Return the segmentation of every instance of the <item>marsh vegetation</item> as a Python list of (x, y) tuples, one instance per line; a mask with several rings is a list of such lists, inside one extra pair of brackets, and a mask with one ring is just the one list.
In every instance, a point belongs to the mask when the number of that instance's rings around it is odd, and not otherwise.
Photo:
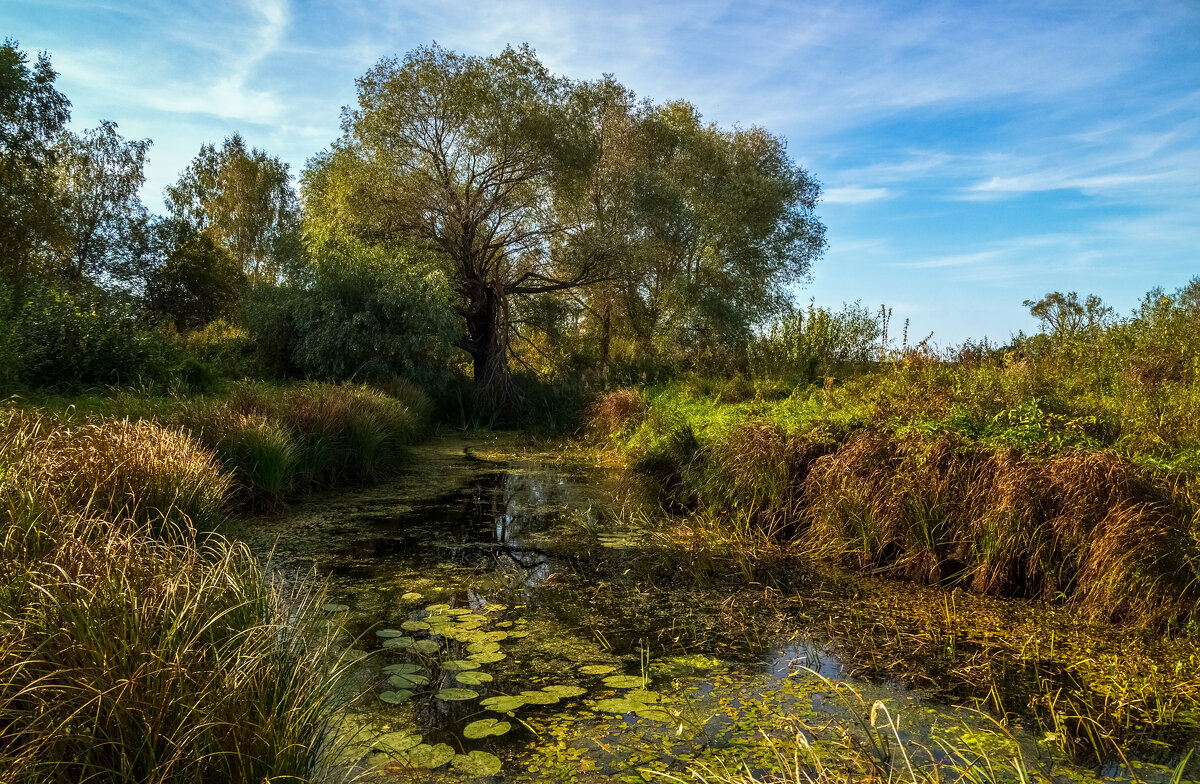
[(47, 54), (31, 59), (9, 40), (0, 49), (0, 381), (8, 397), (0, 434), (0, 782), (259, 782), (421, 779), (880, 782), (1178, 781), (1197, 776), (1200, 698), (1200, 279), (1172, 293), (1155, 289), (1126, 317), (1094, 298), (1054, 292), (1026, 303), (1041, 331), (941, 350), (896, 328), (887, 308), (798, 306), (789, 293), (825, 249), (817, 183), (767, 129), (708, 125), (690, 103), (643, 101), (611, 77), (582, 82), (551, 74), (527, 46), (477, 58), (430, 46), (379, 63), (361, 78), (338, 139), (311, 159), (294, 191), (287, 165), (236, 136), (205, 146), (166, 194), (167, 215), (150, 215), (139, 196), (148, 141), (125, 141), (112, 123), (75, 134)]

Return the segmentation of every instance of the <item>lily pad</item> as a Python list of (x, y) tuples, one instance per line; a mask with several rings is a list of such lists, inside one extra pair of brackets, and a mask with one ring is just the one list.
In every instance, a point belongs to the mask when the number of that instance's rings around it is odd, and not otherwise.
[(424, 598), (422, 594), (415, 592), (405, 592), (400, 598), (405, 601), (416, 601)]
[(409, 674), (421, 672), (422, 668), (419, 665), (407, 662), (405, 663), (399, 663), (388, 665), (382, 668), (382, 672), (389, 674)]
[(323, 610), (330, 613), (339, 613), (348, 611), (350, 609), (348, 605), (336, 603), (328, 603), (323, 606)]
[(586, 665), (579, 668), (579, 673), (590, 675), (604, 675), (615, 671), (617, 667), (613, 665), (603, 665), (596, 664), (592, 665)]
[(463, 701), (473, 699), (479, 696), (477, 692), (471, 689), (459, 688), (444, 688), (435, 694), (436, 697), (444, 701)]
[(432, 769), (440, 767), (453, 759), (455, 755), (453, 748), (443, 743), (432, 746), (428, 744), (423, 743), (408, 751), (409, 759), (414, 766)]
[(561, 698), (569, 698), (579, 696), (586, 693), (586, 689), (578, 686), (562, 685), (553, 685), (542, 688), (542, 691), (549, 693)]
[(506, 639), (511, 636), (509, 632), (496, 630), (483, 633), (479, 638), (479, 642), (498, 642)]
[(622, 689), (630, 689), (641, 688), (645, 685), (642, 678), (637, 676), (621, 675), (607, 677), (603, 679), (603, 683), (611, 688)]
[(463, 737), (470, 739), (478, 739), (493, 735), (498, 736), (506, 733), (512, 728), (510, 722), (498, 719), (491, 718), (487, 718), (472, 722), (463, 729)]
[(442, 603), (443, 604), (435, 604), (425, 607), (426, 611), (432, 614), (445, 612), (451, 609), (450, 605)]
[(414, 693), (410, 690), (406, 689), (398, 689), (396, 690), (390, 690), (380, 693), (379, 697), (383, 702), (391, 704), (399, 704), (411, 699)]
[(467, 647), (468, 652), (473, 653), (491, 653), (499, 650), (501, 645), (497, 642), (472, 642)]
[(401, 624), (401, 628), (407, 631), (420, 631), (427, 630), (430, 628), (428, 623), (424, 621), (410, 620), (406, 620)]
[(456, 616), (470, 614), (472, 611), (468, 608), (460, 608), (452, 608), (444, 611), (447, 615)]
[(375, 634), (379, 637), (384, 638), (395, 638), (403, 636), (403, 631), (392, 629), (382, 629), (380, 630), (376, 630)]
[(496, 696), (481, 700), (480, 705), (490, 710), (505, 713), (509, 713), (525, 705), (527, 700), (522, 696)]
[(502, 768), (502, 763), (495, 755), (479, 750), (474, 750), (466, 754), (460, 754), (454, 757), (451, 763), (454, 769), (471, 776), (482, 777), (496, 775)]
[(471, 654), (467, 657), (469, 660), (483, 664), (495, 663), (507, 658), (506, 654), (496, 651), (497, 652)]
[(440, 646), (437, 642), (430, 640), (420, 640), (413, 643), (410, 647), (415, 652), (426, 654), (432, 654), (436, 653), (440, 650)]
[(506, 632), (509, 638), (514, 639), (524, 638), (529, 636), (530, 632), (526, 631), (516, 630)]
[(638, 689), (628, 692), (625, 696), (626, 698), (648, 704), (661, 702), (663, 698), (660, 693), (644, 689)]
[(483, 608), (485, 612), (501, 612), (507, 609), (506, 605), (496, 602), (494, 603), (489, 603)]
[(390, 676), (388, 680), (389, 685), (401, 689), (409, 689), (418, 686), (428, 685), (429, 679), (426, 675), (411, 674), (395, 674)]
[(399, 637), (393, 637), (385, 640), (382, 647), (389, 648), (410, 648), (414, 643), (414, 638), (410, 636), (403, 636)]
[(397, 753), (406, 751), (420, 744), (422, 740), (420, 735), (402, 731), (397, 731), (384, 734), (377, 737), (372, 741), (373, 748), (386, 752)]
[(485, 682), (489, 682), (493, 681), (493, 675), (479, 671), (463, 671), (455, 674), (455, 678), (458, 683), (469, 686), (478, 685)]
[(647, 709), (649, 707), (643, 703), (626, 699), (615, 698), (601, 700), (596, 703), (596, 708), (603, 711), (622, 714), (631, 713)]
[(543, 691), (523, 691), (520, 696), (529, 704), (545, 705), (557, 703), (560, 699), (557, 695)]
[(635, 711), (635, 715), (641, 718), (668, 723), (674, 723), (677, 718), (667, 711), (658, 707), (650, 707), (645, 709)]
[(450, 672), (455, 672), (478, 669), (481, 666), (479, 662), (467, 660), (445, 660), (441, 665), (444, 670)]

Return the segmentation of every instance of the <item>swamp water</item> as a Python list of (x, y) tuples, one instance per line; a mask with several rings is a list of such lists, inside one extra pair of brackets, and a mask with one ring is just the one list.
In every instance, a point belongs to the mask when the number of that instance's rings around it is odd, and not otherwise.
[[(341, 730), (343, 765), (385, 780), (640, 781), (687, 779), (693, 770), (772, 777), (791, 765), (797, 747), (840, 775), (908, 778), (904, 765), (1021, 759), (1064, 782), (1096, 779), (1095, 775), (1053, 760), (1033, 738), (1013, 736), (977, 712), (936, 704), (897, 684), (853, 680), (826, 648), (780, 612), (779, 592), (762, 587), (701, 586), (655, 564), (630, 513), (644, 504), (646, 493), (626, 472), (598, 469), (563, 452), (525, 450), (515, 437), (437, 441), (414, 449), (412, 464), (402, 477), (381, 487), (314, 500), (278, 516), (244, 521), (235, 534), (271, 557), (272, 568), (284, 574), (314, 572), (330, 581), (328, 617), (343, 626), (355, 662), (350, 687), (358, 695)], [(1138, 770), (1146, 781), (1167, 780), (1167, 768), (1147, 765)], [(1110, 766), (1109, 780), (1128, 772)]]

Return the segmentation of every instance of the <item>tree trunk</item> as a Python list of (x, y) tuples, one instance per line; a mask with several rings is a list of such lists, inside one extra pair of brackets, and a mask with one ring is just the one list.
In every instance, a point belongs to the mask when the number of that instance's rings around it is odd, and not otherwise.
[(602, 323), (602, 329), (600, 343), (601, 363), (602, 375), (607, 387), (609, 371), (610, 343), (611, 339), (611, 305), (606, 302)]
[(524, 412), (524, 400), (512, 380), (508, 365), (509, 319), (507, 298), (502, 284), (496, 283), (487, 286), (481, 282), (473, 287), (467, 315), (467, 338), (462, 346), (473, 356), (474, 396), (477, 416), (494, 422), (515, 423)]

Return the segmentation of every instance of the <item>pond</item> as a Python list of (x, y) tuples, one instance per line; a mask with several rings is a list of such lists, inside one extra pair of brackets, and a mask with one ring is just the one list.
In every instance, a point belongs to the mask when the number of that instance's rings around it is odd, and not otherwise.
[[(1020, 759), (1066, 782), (1097, 777), (1052, 758), (1045, 745), (972, 710), (945, 705), (898, 683), (854, 679), (827, 643), (797, 622), (783, 597), (807, 588), (690, 579), (648, 542), (661, 516), (649, 490), (619, 469), (603, 469), (557, 445), (530, 448), (515, 436), (441, 439), (414, 449), (409, 471), (383, 486), (310, 500), (284, 514), (241, 521), (235, 534), (269, 557), (273, 569), (283, 574), (312, 572), (329, 579), (328, 618), (343, 627), (354, 664), (351, 709), (340, 732), (342, 765), (384, 780), (619, 781), (689, 780), (693, 772), (721, 782), (746, 774), (767, 778), (787, 773), (801, 752), (811, 774), (827, 765), (826, 776), (882, 776), (936, 763), (950, 771), (983, 759)], [(1136, 768), (1145, 780), (1169, 779), (1169, 768), (1148, 764)], [(1110, 779), (1130, 775), (1122, 763), (1104, 770)]]

